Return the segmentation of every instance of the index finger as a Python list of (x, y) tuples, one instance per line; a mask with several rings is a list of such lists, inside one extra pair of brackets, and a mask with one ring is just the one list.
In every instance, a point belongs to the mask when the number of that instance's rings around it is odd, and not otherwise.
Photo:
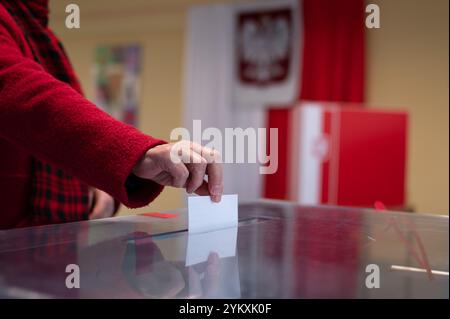
[(200, 153), (202, 157), (206, 159), (207, 163), (206, 172), (208, 176), (208, 190), (212, 200), (215, 202), (220, 202), (223, 191), (223, 168), (221, 162), (222, 162), (221, 158), (220, 153), (213, 149), (206, 147), (200, 145), (195, 143), (191, 143), (191, 147), (195, 152)]
[(213, 163), (208, 163), (206, 171), (207, 171), (208, 177), (208, 187), (211, 198), (214, 202), (220, 202), (223, 191), (223, 169), (221, 164), (220, 163), (212, 162)]

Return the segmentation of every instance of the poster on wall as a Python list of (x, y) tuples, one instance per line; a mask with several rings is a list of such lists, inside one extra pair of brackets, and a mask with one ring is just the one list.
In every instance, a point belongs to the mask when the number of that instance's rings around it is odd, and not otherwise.
[(105, 45), (97, 47), (95, 51), (94, 76), (94, 102), (102, 109), (110, 114), (117, 119), (125, 123), (135, 126), (137, 125), (137, 117), (140, 86), (141, 56), (142, 51), (139, 45), (133, 44), (131, 45)]

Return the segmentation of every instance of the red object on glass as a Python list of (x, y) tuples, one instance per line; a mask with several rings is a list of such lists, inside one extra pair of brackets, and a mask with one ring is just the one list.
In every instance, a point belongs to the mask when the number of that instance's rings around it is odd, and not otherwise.
[(171, 218), (175, 218), (179, 216), (176, 214), (166, 213), (154, 212), (150, 212), (148, 213), (144, 213), (140, 215), (150, 217), (163, 218), (167, 218), (165, 219)]
[(385, 206), (382, 202), (378, 201), (377, 200), (374, 204), (374, 207), (376, 211), (385, 211), (387, 210)]

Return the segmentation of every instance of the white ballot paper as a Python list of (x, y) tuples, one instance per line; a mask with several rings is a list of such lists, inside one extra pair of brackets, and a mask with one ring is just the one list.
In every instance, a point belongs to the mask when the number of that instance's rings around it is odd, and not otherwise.
[(237, 227), (232, 227), (230, 228), (222, 229), (204, 233), (196, 233), (188, 235), (188, 240), (186, 256), (186, 267), (207, 261), (210, 254), (215, 253), (220, 258), (232, 257), (236, 255), (237, 231)]
[(232, 195), (223, 195), (221, 200), (218, 204), (212, 201), (209, 196), (196, 196), (188, 197), (188, 233), (200, 233), (232, 227), (237, 227), (238, 223), (238, 197), (237, 193)]

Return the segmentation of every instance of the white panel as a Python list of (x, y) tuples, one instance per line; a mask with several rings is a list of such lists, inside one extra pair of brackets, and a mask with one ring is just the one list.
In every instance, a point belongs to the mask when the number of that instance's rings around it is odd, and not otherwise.
[(315, 142), (318, 141), (322, 134), (323, 128), (323, 111), (320, 107), (308, 104), (309, 105), (303, 104), (300, 108), (299, 129), (300, 139), (299, 152), (298, 156), (299, 160), (298, 165), (299, 165), (298, 176), (299, 181), (298, 194), (298, 202), (307, 205), (319, 204), (321, 196), (321, 159), (314, 154), (314, 150)]
[[(243, 107), (243, 105), (235, 105), (233, 94), (232, 80), (233, 66), (233, 45), (234, 7), (230, 5), (202, 5), (192, 7), (189, 11), (188, 15), (186, 39), (184, 117), (184, 126), (192, 132), (192, 120), (201, 119), (202, 128), (215, 127), (221, 130), (224, 135), (224, 128), (233, 128), (240, 127), (244, 129), (250, 127), (256, 128), (265, 126), (265, 111), (262, 107), (254, 108)], [(237, 193), (242, 201), (253, 200), (261, 197), (262, 191), (262, 179), (259, 173), (259, 164), (224, 164), (224, 193)]]

